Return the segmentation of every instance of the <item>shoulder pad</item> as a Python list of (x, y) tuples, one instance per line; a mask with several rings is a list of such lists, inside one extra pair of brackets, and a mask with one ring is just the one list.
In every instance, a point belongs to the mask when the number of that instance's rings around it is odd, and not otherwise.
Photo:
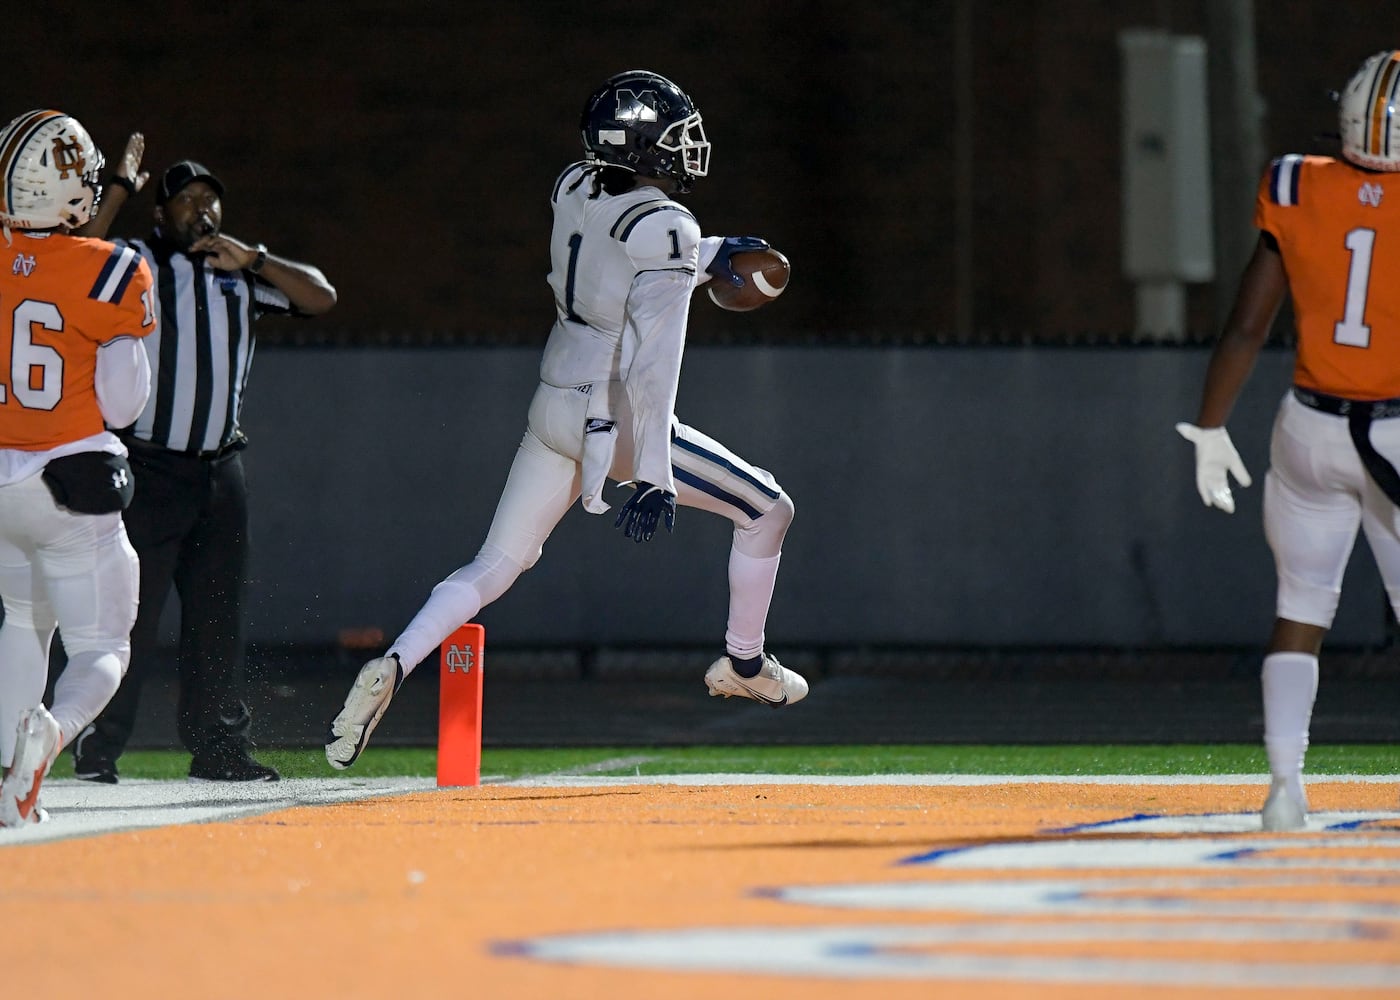
[(112, 303), (120, 301), (133, 276), (138, 272), (142, 261), (141, 255), (131, 247), (112, 245), (106, 245), (108, 250), (95, 281), (88, 294), (89, 298), (102, 302)]
[(693, 215), (684, 206), (669, 200), (649, 200), (630, 207), (623, 211), (610, 229), (609, 235), (625, 244), (630, 242), (639, 229), (663, 231), (674, 228), (689, 230), (693, 229), (695, 233), (694, 242), (698, 242), (699, 227)]
[(1300, 184), (1305, 158), (1299, 154), (1288, 154), (1272, 161), (1269, 170), (1267, 188), (1269, 200), (1282, 207), (1296, 206), (1299, 202)]
[(699, 225), (688, 210), (674, 202), (655, 201), (629, 210), (614, 225), (612, 232), (624, 246), (629, 257), (640, 269), (679, 269), (693, 273), (696, 269), (701, 235)]
[(553, 187), (550, 202), (557, 205), (561, 192), (567, 183), (571, 183), (581, 178), (586, 161), (577, 161), (566, 168), (557, 179)]

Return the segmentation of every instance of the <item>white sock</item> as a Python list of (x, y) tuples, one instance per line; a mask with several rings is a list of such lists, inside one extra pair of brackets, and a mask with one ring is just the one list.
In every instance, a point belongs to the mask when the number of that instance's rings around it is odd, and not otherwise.
[(26, 602), (21, 605), (17, 603), (6, 606), (4, 623), (0, 630), (0, 768), (12, 765), (19, 718), (22, 713), (39, 705), (43, 697), (47, 678), (49, 645), (52, 634), (52, 628), (42, 634), (30, 623), (29, 606)]
[(397, 654), (406, 678), (420, 663), (438, 650), (442, 643), (463, 624), (473, 621), (482, 609), (502, 596), (524, 571), (524, 567), (488, 541), (469, 564), (459, 568), (435, 586), (428, 599), (385, 654)]
[(1287, 784), (1290, 791), (1301, 799), (1303, 792), (1301, 778), (1309, 737), (1310, 721), (1318, 686), (1319, 667), (1317, 656), (1296, 652), (1279, 652), (1265, 656), (1261, 673), (1265, 727), (1264, 741), (1272, 777)]
[(749, 556), (735, 549), (731, 549), (728, 572), (730, 594), (728, 624), (726, 635), (726, 652), (741, 658), (752, 658), (763, 652), (765, 625), (775, 585), (781, 554), (763, 558)]
[(440, 647), (441, 643), (459, 627), (475, 618), (482, 606), (480, 594), (472, 584), (457, 578), (450, 577), (437, 585), (426, 602), (386, 653), (397, 653), (406, 678), (419, 664)]
[(67, 665), (56, 681), (51, 714), (59, 724), (62, 736), (62, 745), (67, 746), (82, 732), (105, 707), (117, 690), (124, 674), (124, 653), (83, 651), (70, 653)]

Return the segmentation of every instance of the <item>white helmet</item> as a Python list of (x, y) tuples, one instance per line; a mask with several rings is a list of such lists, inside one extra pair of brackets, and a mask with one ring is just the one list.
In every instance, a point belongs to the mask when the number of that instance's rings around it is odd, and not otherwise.
[(0, 224), (19, 229), (78, 228), (94, 215), (100, 196), (99, 176), (105, 160), (86, 130), (76, 119), (56, 110), (33, 110), (14, 119), (0, 133)]
[(1360, 166), (1379, 171), (1400, 171), (1400, 51), (1388, 50), (1372, 55), (1351, 78), (1339, 98), (1340, 127), (1344, 158)]

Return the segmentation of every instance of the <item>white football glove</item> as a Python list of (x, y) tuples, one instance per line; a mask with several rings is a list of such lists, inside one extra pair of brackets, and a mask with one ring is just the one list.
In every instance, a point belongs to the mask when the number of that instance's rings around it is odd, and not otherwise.
[(1225, 427), (1203, 428), (1183, 422), (1175, 425), (1176, 430), (1195, 445), (1196, 469), (1196, 483), (1199, 495), (1206, 506), (1214, 506), (1228, 513), (1234, 513), (1235, 506), (1227, 474), (1232, 474), (1242, 487), (1250, 486), (1252, 481)]

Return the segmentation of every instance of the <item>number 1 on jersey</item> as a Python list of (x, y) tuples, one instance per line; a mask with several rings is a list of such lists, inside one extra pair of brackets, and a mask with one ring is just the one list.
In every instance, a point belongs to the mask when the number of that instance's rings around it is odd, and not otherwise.
[(1351, 255), (1342, 320), (1334, 325), (1334, 341), (1340, 345), (1364, 348), (1369, 347), (1371, 328), (1364, 323), (1372, 258), (1376, 234), (1375, 230), (1357, 227), (1346, 234), (1345, 245)]
[(569, 320), (580, 323), (586, 322), (574, 312), (574, 304), (577, 262), (583, 236), (579, 233), (574, 233), (568, 239), (569, 253), (566, 276), (565, 301), (566, 315)]

